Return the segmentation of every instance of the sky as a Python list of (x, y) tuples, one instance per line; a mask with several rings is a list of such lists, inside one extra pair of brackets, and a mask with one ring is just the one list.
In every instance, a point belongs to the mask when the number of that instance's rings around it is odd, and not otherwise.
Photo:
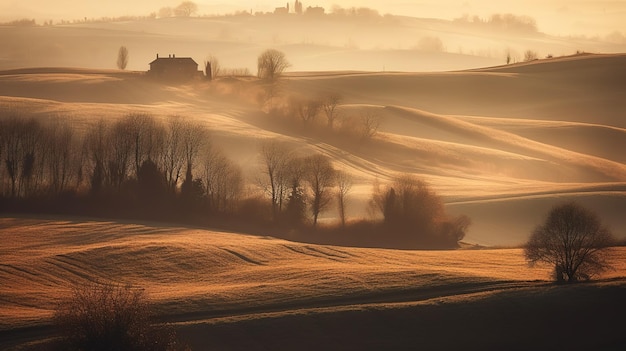
[[(336, 3), (343, 7), (368, 7), (376, 9), (382, 14), (407, 15), (417, 17), (452, 19), (460, 17), (465, 14), (486, 17), (494, 13), (513, 13), (519, 15), (527, 15), (535, 18), (541, 31), (556, 35), (598, 35), (603, 36), (616, 31), (626, 34), (626, 0), (580, 0), (576, 1), (554, 0), (527, 0), (523, 1), (491, 0), (426, 0), (412, 1), (394, 0), (390, 1), (356, 0), (303, 0), (304, 7), (311, 6), (322, 6), (329, 11)], [(147, 15), (152, 12), (156, 12), (163, 7), (176, 7), (181, 1), (175, 0), (6, 0), (0, 0), (0, 22), (23, 18), (34, 18), (40, 23), (46, 20), (69, 20), (86, 18), (114, 17), (128, 15)], [(244, 10), (249, 11), (272, 11), (275, 7), (284, 6), (287, 1), (277, 0), (196, 0), (200, 14), (221, 14)]]

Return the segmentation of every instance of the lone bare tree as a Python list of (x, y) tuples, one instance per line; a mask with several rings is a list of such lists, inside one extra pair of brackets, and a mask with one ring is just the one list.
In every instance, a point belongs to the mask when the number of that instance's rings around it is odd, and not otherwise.
[(191, 1), (183, 1), (183, 2), (178, 5), (178, 6), (174, 8), (174, 14), (178, 17), (190, 17), (190, 16), (198, 11), (198, 7), (197, 4)]
[(262, 79), (272, 82), (278, 79), (282, 74), (290, 65), (286, 58), (284, 53), (275, 49), (269, 49), (260, 54), (258, 58), (257, 69), (257, 76)]
[(118, 51), (117, 66), (119, 69), (124, 70), (126, 69), (128, 63), (128, 59), (129, 55), (128, 50), (125, 46), (121, 46)]
[(612, 267), (607, 261), (606, 249), (613, 245), (615, 240), (611, 232), (602, 225), (597, 215), (589, 210), (573, 202), (569, 202), (552, 208), (543, 224), (536, 227), (524, 248), (525, 257), (531, 265), (541, 261), (555, 266), (555, 277), (557, 281), (575, 282), (581, 280), (586, 280)]

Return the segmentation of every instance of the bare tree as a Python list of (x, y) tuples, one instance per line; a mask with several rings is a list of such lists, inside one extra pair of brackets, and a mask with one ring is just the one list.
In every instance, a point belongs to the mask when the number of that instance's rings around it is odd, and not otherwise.
[(322, 105), (321, 105), (320, 101), (313, 99), (306, 99), (294, 97), (291, 97), (289, 103), (290, 108), (293, 113), (297, 115), (302, 121), (305, 126), (310, 125), (314, 121), (318, 114)]
[(47, 171), (49, 186), (49, 191), (54, 194), (58, 194), (66, 190), (72, 179), (78, 176), (75, 172), (78, 168), (79, 156), (79, 152), (77, 144), (77, 138), (74, 130), (69, 123), (59, 120), (55, 120), (47, 129), (45, 140), (44, 142), (48, 157), (46, 158), (45, 167)]
[(612, 267), (607, 260), (607, 249), (616, 242), (610, 230), (603, 225), (597, 215), (589, 210), (573, 202), (569, 202), (552, 208), (543, 224), (536, 227), (524, 248), (525, 257), (531, 265), (541, 261), (555, 266), (555, 277), (557, 281), (575, 282), (581, 280), (586, 280)]
[(204, 63), (205, 69), (205, 75), (208, 80), (211, 80), (217, 78), (220, 74), (221, 69), (220, 64), (218, 58), (212, 55), (210, 55), (205, 59)]
[(175, 192), (182, 175), (182, 170), (185, 164), (186, 159), (184, 141), (185, 125), (181, 116), (171, 116), (168, 121), (164, 143), (164, 148), (162, 153), (161, 168), (164, 172), (168, 187), (173, 194)]
[(275, 81), (279, 79), (282, 74), (290, 65), (286, 58), (284, 53), (280, 51), (273, 49), (268, 49), (259, 55), (257, 65), (257, 76), (262, 79), (270, 81)]
[(524, 61), (527, 62), (533, 61), (538, 59), (538, 55), (537, 52), (530, 50), (526, 50), (524, 53)]
[(269, 139), (261, 144), (261, 161), (263, 165), (263, 172), (267, 177), (266, 192), (270, 195), (272, 204), (272, 211), (274, 220), (278, 220), (278, 215), (282, 209), (282, 203), (285, 195), (288, 176), (287, 167), (292, 156), (291, 152), (287, 144)]
[(321, 154), (315, 154), (304, 159), (305, 170), (304, 177), (308, 185), (311, 195), (309, 202), (310, 209), (313, 219), (313, 227), (316, 227), (319, 214), (325, 210), (331, 202), (332, 198), (330, 189), (335, 185), (335, 171), (331, 163), (329, 158)]
[(191, 1), (183, 1), (183, 2), (178, 5), (178, 6), (174, 8), (174, 14), (178, 17), (190, 17), (190, 16), (198, 11), (198, 7), (197, 4)]
[(141, 166), (145, 161), (149, 160), (153, 161), (158, 160), (160, 147), (163, 143), (165, 131), (163, 126), (157, 122), (153, 116), (143, 113), (130, 113), (121, 122), (128, 131), (132, 144), (132, 170), (136, 179)]
[(206, 129), (199, 125), (188, 121), (184, 121), (182, 127), (182, 141), (183, 151), (187, 169), (187, 173), (194, 169), (193, 168), (194, 163), (200, 151), (207, 141), (208, 133)]
[(109, 178), (111, 185), (119, 189), (121, 185), (128, 177), (135, 144), (135, 138), (126, 120), (119, 120), (110, 127), (108, 133), (106, 146), (109, 150), (107, 162), (106, 164)]
[(17, 115), (13, 115), (5, 121), (3, 128), (4, 140), (5, 158), (4, 162), (9, 179), (11, 189), (10, 193), (12, 197), (18, 197), (29, 193), (32, 180), (35, 170), (35, 164), (37, 156), (37, 148), (42, 135), (42, 126), (34, 119), (27, 119), (22, 116)]
[(243, 188), (243, 178), (241, 168), (239, 167), (226, 157), (222, 151), (211, 146), (210, 145), (205, 153), (202, 165), (203, 173), (203, 181), (210, 212), (221, 213), (235, 210)]
[(327, 94), (320, 99), (321, 103), (321, 107), (325, 114), (327, 118), (327, 124), (328, 128), (332, 130), (334, 126), (334, 123), (338, 116), (337, 109), (338, 106), (341, 102), (342, 98), (339, 93), (332, 92)]
[(118, 53), (117, 62), (117, 67), (122, 70), (125, 70), (127, 66), (128, 62), (129, 55), (128, 50), (125, 46), (121, 46), (119, 49)]
[(90, 169), (90, 184), (92, 192), (98, 192), (104, 186), (107, 181), (106, 166), (109, 151), (108, 144), (108, 139), (107, 135), (109, 126), (102, 118), (99, 121), (89, 126), (84, 138), (84, 146), (83, 148), (86, 155), (86, 160)]
[(361, 122), (360, 135), (362, 139), (370, 139), (374, 137), (378, 131), (381, 123), (381, 117), (377, 114), (370, 111), (366, 111), (361, 117)]
[(336, 171), (336, 182), (337, 190), (336, 194), (337, 200), (337, 206), (342, 227), (345, 227), (346, 221), (347, 197), (351, 190), (353, 185), (353, 180), (346, 172), (342, 171)]

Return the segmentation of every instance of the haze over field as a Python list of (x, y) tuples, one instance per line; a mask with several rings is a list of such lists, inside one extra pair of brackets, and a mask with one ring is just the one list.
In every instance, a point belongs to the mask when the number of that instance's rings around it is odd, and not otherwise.
[[(161, 321), (173, 323), (194, 349), (245, 350), (373, 350), (406, 348), (405, 342), (426, 349), (537, 349), (600, 349), (626, 345), (622, 324), (612, 322), (626, 313), (626, 248), (611, 247), (607, 256), (615, 266), (590, 284), (552, 285), (555, 267), (543, 264), (529, 268), (522, 247), (553, 206), (572, 201), (594, 212), (622, 243), (626, 237), (626, 1), (376, 1), (304, 1), (304, 14), (286, 13), (285, 1), (196, 1), (198, 10), (185, 17), (172, 11), (181, 1), (163, 0), (146, 1), (0, 0), (0, 189), (0, 349), (27, 351), (30, 343), (47, 345), (55, 305), (75, 287), (95, 282), (127, 283), (146, 291)], [(326, 207), (314, 214), (314, 157), (319, 156), (349, 184), (342, 213), (337, 176)], [(199, 63), (185, 79), (148, 72), (153, 59), (175, 57)], [(289, 65), (279, 78), (256, 76), (260, 55), (270, 48), (284, 54)], [(272, 146), (282, 161), (282, 193), (275, 196), (267, 155)], [(400, 201), (403, 184), (397, 179), (420, 179), (431, 191)], [(210, 81), (202, 71), (207, 61), (222, 70)], [(397, 206), (416, 210), (394, 224)], [(331, 114), (319, 107), (333, 98), (336, 104)]]
[[(42, 28), (15, 28), (0, 26), (0, 37), (4, 49), (0, 56), (0, 69), (40, 66), (54, 66), (100, 68), (115, 68), (116, 52), (120, 45), (128, 47), (130, 54), (128, 70), (147, 70), (156, 53), (189, 56), (201, 63), (209, 54), (219, 57), (225, 67), (255, 69), (255, 58), (265, 48), (274, 47), (285, 52), (290, 59), (292, 71), (355, 70), (380, 71), (430, 71), (453, 70), (491, 66), (505, 63), (508, 52), (513, 62), (522, 61), (526, 50), (534, 50), (540, 57), (568, 55), (580, 51), (599, 53), (617, 53), (626, 51), (626, 28), (623, 20), (626, 7), (623, 2), (588, 2), (536, 1), (519, 3), (488, 1), (463, 1), (404, 3), (342, 2), (339, 10), (329, 2), (309, 3), (305, 1), (303, 7), (323, 5), (326, 15), (288, 16), (270, 16), (276, 7), (285, 6), (285, 2), (231, 2), (225, 6), (220, 3), (198, 1), (198, 11), (189, 18), (162, 17), (160, 9), (177, 7), (178, 2), (73, 2), (57, 3), (34, 1), (6, 2), (0, 4), (1, 21), (9, 22), (23, 18), (36, 20), (39, 25), (53, 23)], [(491, 22), (494, 15), (513, 15), (502, 21)], [(357, 8), (370, 7), (374, 10), (349, 10), (353, 6)], [(113, 22), (102, 22), (102, 18), (118, 18)], [(136, 22), (137, 15), (146, 19)]]

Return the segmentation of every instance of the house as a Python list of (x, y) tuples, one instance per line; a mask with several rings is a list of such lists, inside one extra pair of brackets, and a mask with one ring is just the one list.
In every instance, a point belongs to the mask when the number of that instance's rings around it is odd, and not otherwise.
[(185, 80), (193, 78), (198, 75), (202, 75), (202, 71), (198, 71), (198, 65), (191, 57), (177, 57), (173, 54), (166, 57), (161, 57), (157, 54), (156, 59), (150, 63), (150, 69), (147, 73), (151, 76), (163, 79), (172, 80)]

